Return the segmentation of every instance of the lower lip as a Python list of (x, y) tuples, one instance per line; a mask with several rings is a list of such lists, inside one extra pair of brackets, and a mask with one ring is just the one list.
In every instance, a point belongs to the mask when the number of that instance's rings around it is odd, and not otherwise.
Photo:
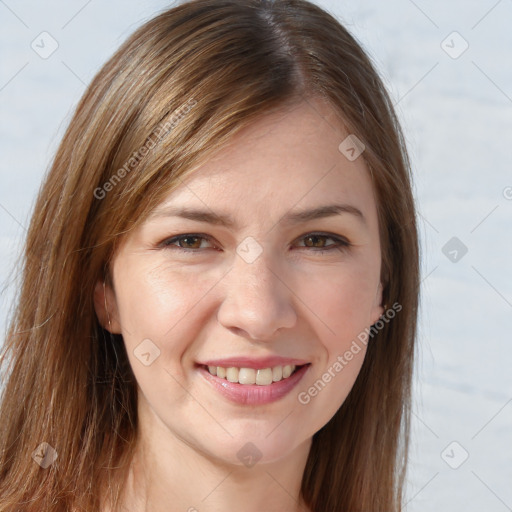
[(213, 385), (213, 387), (229, 400), (238, 404), (249, 405), (259, 405), (274, 402), (282, 398), (290, 392), (299, 382), (308, 370), (310, 363), (299, 369), (289, 377), (280, 381), (267, 385), (245, 385), (237, 383), (233, 383), (213, 375), (205, 368), (201, 366), (199, 370), (206, 380)]

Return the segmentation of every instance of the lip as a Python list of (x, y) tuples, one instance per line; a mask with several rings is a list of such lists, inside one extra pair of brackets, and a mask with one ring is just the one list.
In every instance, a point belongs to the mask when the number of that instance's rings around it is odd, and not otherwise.
[[(303, 377), (311, 365), (307, 363), (298, 369), (289, 377), (285, 379), (266, 386), (258, 385), (246, 385), (230, 382), (225, 379), (212, 375), (205, 366), (200, 366), (198, 369), (200, 373), (212, 387), (230, 401), (238, 404), (247, 405), (261, 405), (274, 402), (282, 398), (292, 391)], [(212, 366), (221, 366), (219, 363)], [(263, 368), (259, 366), (256, 368)]]
[(243, 368), (262, 369), (288, 365), (302, 366), (308, 364), (309, 361), (297, 359), (281, 357), (279, 356), (267, 356), (269, 357), (258, 358), (240, 357), (236, 357), (198, 362), (199, 365), (212, 366), (216, 366), (226, 368), (232, 367)]

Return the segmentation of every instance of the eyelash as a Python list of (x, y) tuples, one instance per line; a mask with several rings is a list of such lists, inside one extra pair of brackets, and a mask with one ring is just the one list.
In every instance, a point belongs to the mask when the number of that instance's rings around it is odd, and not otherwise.
[[(332, 240), (337, 243), (329, 245), (325, 248), (308, 247), (314, 251), (312, 252), (322, 253), (326, 253), (335, 249), (344, 250), (348, 249), (352, 245), (346, 240), (337, 236), (327, 233), (322, 233), (312, 232), (301, 236), (299, 239), (300, 240), (310, 237), (318, 237)], [(185, 248), (174, 245), (174, 242), (187, 238), (200, 238), (206, 240), (215, 246), (211, 237), (205, 234), (197, 233), (188, 233), (175, 236), (165, 240), (159, 245), (164, 248), (177, 249), (186, 252), (198, 252), (205, 249), (197, 249)], [(301, 248), (309, 248), (306, 246), (301, 246)]]

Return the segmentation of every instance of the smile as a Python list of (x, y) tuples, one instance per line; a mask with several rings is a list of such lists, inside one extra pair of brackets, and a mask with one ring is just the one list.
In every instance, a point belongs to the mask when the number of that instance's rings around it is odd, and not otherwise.
[(261, 405), (270, 403), (280, 400), (290, 393), (304, 376), (312, 364), (308, 363), (303, 365), (278, 365), (266, 368), (226, 367), (207, 365), (201, 365), (197, 367), (200, 374), (214, 390), (231, 402), (243, 405)]
[(259, 369), (230, 367), (226, 368), (218, 366), (208, 366), (208, 370), (210, 374), (226, 380), (233, 383), (238, 383), (244, 385), (254, 385), (267, 386), (290, 377), (296, 369), (296, 365), (279, 365), (272, 368), (265, 368)]

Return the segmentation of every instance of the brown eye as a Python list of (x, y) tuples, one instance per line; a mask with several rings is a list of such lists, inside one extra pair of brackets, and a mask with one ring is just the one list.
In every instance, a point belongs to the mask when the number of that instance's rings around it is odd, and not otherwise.
[(182, 234), (184, 235), (179, 235), (164, 241), (161, 245), (164, 247), (195, 251), (202, 249), (201, 244), (205, 241), (209, 243), (209, 238), (203, 235), (197, 234)]
[(305, 237), (305, 239), (306, 243), (304, 244), (308, 247), (318, 247), (322, 248), (325, 246), (325, 242), (327, 237), (320, 235), (312, 235)]
[[(304, 246), (299, 246), (302, 247), (310, 248), (318, 252), (322, 252), (329, 251), (335, 249), (342, 249), (346, 248), (350, 246), (349, 242), (336, 236), (327, 234), (317, 233), (313, 233), (302, 237), (301, 240), (304, 240)], [(335, 243), (328, 243), (329, 240)]]
[(200, 237), (186, 236), (187, 237), (182, 237), (179, 241), (180, 246), (184, 248), (191, 248), (196, 249), (200, 248), (201, 244), (201, 239)]

